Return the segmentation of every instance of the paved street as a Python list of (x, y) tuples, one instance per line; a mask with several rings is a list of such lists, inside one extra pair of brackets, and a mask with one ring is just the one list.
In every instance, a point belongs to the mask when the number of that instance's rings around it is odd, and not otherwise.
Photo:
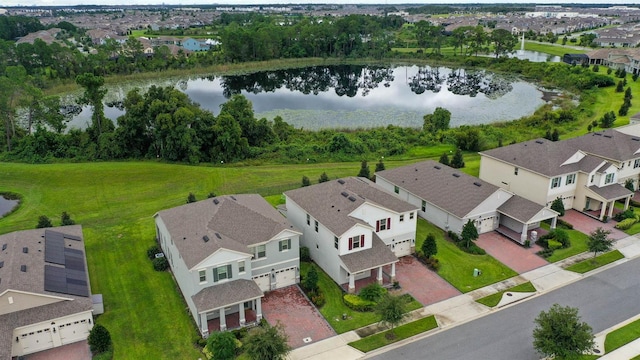
[(632, 260), (537, 297), (475, 320), (438, 333), (423, 339), (375, 356), (374, 359), (422, 359), (426, 357), (439, 360), (472, 359), (536, 360), (541, 357), (534, 351), (532, 344), (533, 319), (543, 310), (547, 310), (554, 303), (571, 306), (579, 308), (581, 317), (593, 327), (595, 334), (640, 313), (638, 302), (640, 295), (640, 282), (637, 277), (640, 272), (640, 258)]

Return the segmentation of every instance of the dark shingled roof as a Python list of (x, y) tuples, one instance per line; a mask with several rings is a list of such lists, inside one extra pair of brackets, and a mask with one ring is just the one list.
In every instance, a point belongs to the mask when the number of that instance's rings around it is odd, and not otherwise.
[[(6, 244), (6, 249), (0, 252), (0, 262), (5, 262), (0, 271), (0, 294), (12, 290), (59, 297), (71, 300), (62, 300), (55, 303), (0, 315), (0, 359), (11, 359), (12, 335), (15, 328), (45, 321), (93, 309), (93, 305), (90, 297), (62, 294), (45, 290), (45, 241), (44, 236), (46, 229), (31, 230), (21, 231), (0, 235), (0, 249)], [(64, 247), (84, 252), (85, 251), (81, 225), (73, 225), (48, 229), (79, 240), (64, 239)], [(84, 271), (88, 288), (90, 289), (88, 274)], [(23, 273), (20, 269), (22, 265), (26, 265), (27, 271)], [(28, 248), (28, 252), (23, 252), (24, 247)]]
[[(249, 246), (264, 243), (283, 231), (288, 230), (300, 233), (293, 225), (259, 195), (255, 194), (222, 196), (184, 205), (161, 211), (155, 215), (162, 219), (188, 268), (192, 268), (212, 254), (222, 248), (250, 254)], [(208, 237), (208, 242), (203, 240), (204, 235)]]
[(355, 252), (340, 256), (340, 258), (349, 272), (354, 273), (393, 263), (398, 261), (398, 259), (394, 254), (374, 232), (373, 237), (372, 247), (368, 249)]
[(633, 192), (627, 189), (622, 185), (617, 183), (601, 187), (594, 186), (590, 186), (587, 188), (603, 198), (607, 200), (614, 200), (622, 198), (629, 196), (633, 194)]
[(527, 223), (539, 213), (544, 210), (549, 211), (549, 218), (559, 215), (555, 211), (516, 195), (514, 195), (504, 203), (497, 209), (500, 213), (517, 220), (522, 223)]
[(285, 192), (285, 195), (334, 233), (339, 236), (357, 224), (368, 225), (363, 221), (348, 215), (366, 202), (378, 205), (395, 212), (400, 213), (417, 210), (416, 206), (399, 199), (379, 186), (367, 179), (356, 177), (349, 177), (341, 179), (322, 183)]
[(199, 313), (221, 308), (227, 306), (262, 297), (263, 293), (255, 281), (246, 279), (239, 279), (208, 287), (203, 289), (191, 297)]
[[(590, 172), (600, 165), (604, 158), (610, 161), (624, 161), (640, 157), (640, 138), (612, 129), (608, 129), (603, 131), (591, 133), (575, 138), (554, 142), (544, 139), (537, 139), (481, 152), (482, 155), (488, 156), (550, 177), (578, 171)], [(562, 165), (569, 159), (579, 151), (588, 154), (578, 162)]]
[(498, 189), (498, 187), (466, 174), (459, 170), (444, 165), (432, 160), (418, 163), (376, 173), (376, 176), (384, 179), (404, 189), (422, 199), (458, 217), (463, 218)]

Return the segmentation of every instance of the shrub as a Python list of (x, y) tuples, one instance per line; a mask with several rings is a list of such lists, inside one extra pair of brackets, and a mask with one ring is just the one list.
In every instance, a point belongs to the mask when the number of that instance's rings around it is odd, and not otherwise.
[(318, 279), (319, 281), (318, 273), (315, 266), (314, 267), (313, 265), (304, 278), (302, 282), (302, 285), (305, 290), (309, 292), (314, 292), (318, 290)]
[(307, 262), (311, 262), (311, 258), (309, 248), (307, 247), (300, 247), (300, 261)]
[(431, 257), (429, 258), (424, 258), (423, 261), (430, 269), (436, 272), (439, 270), (440, 266), (439, 260), (437, 258)]
[(628, 229), (638, 221), (634, 218), (628, 218), (621, 221), (617, 224), (616, 223), (615, 228), (622, 230), (626, 230)]
[(169, 268), (169, 264), (166, 258), (167, 257), (160, 257), (158, 258), (154, 258), (152, 261), (154, 270), (159, 271), (164, 271), (168, 269)]
[(151, 260), (155, 259), (155, 255), (162, 252), (162, 251), (159, 245), (155, 244), (148, 248), (147, 253), (148, 258)]
[(571, 230), (573, 229), (573, 225), (570, 223), (566, 221), (561, 219), (557, 219), (557, 225), (565, 228)]
[(448, 237), (453, 241), (457, 243), (458, 242), (460, 241), (460, 238), (458, 234), (450, 230), (447, 233)]
[(87, 340), (90, 347), (90, 349), (93, 354), (97, 354), (102, 353), (107, 351), (111, 348), (112, 342), (109, 331), (103, 326), (99, 324), (95, 324), (90, 332)]
[(377, 283), (372, 283), (361, 289), (360, 293), (358, 295), (362, 298), (366, 300), (374, 302), (378, 302), (388, 291)]
[(50, 220), (46, 215), (43, 215), (39, 217), (38, 222), (36, 227), (39, 228), (44, 228), (51, 227), (53, 226)]
[(188, 203), (192, 203), (197, 201), (195, 195), (196, 194), (190, 193), (189, 192), (186, 202)]
[(540, 256), (544, 258), (547, 258), (554, 254), (554, 250), (546, 248), (536, 253)]
[(555, 229), (553, 233), (554, 233), (554, 235), (553, 239), (558, 242), (562, 244), (562, 248), (567, 248), (571, 246), (571, 245), (568, 233), (562, 229)]
[(357, 295), (351, 294), (346, 294), (343, 296), (343, 300), (346, 306), (356, 311), (365, 312), (372, 311), (376, 307), (377, 303), (373, 301), (366, 300)]
[(321, 308), (326, 302), (325, 296), (324, 295), (320, 290), (320, 289), (315, 290), (317, 291), (310, 291), (308, 294), (310, 300), (317, 308)]
[(628, 219), (635, 218), (635, 214), (632, 208), (628, 208), (628, 209), (622, 212), (618, 213), (613, 216), (613, 219), (619, 222), (624, 221), (622, 220)]
[(70, 215), (69, 215), (66, 211), (61, 214), (61, 226), (75, 225), (75, 221), (71, 219)]
[(462, 250), (467, 253), (474, 255), (485, 255), (486, 251), (483, 249), (479, 247), (474, 243), (471, 242), (467, 248), (466, 244), (463, 242), (457, 242), (456, 245)]
[(563, 201), (560, 197), (557, 197), (552, 203), (550, 208), (555, 211), (559, 213), (559, 216), (564, 216), (565, 212), (565, 209)]
[(562, 243), (558, 241), (550, 239), (547, 242), (548, 249), (552, 250), (556, 250), (557, 249), (562, 248)]

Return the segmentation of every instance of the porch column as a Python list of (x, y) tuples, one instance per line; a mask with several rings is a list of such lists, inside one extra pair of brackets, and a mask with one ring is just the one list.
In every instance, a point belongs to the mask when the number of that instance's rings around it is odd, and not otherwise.
[(261, 302), (261, 298), (257, 298), (255, 301), (256, 307), (256, 320), (259, 321), (261, 320), (263, 316), (262, 317)]
[(376, 279), (379, 285), (382, 285), (383, 283), (383, 279), (382, 270), (383, 270), (382, 266), (379, 266), (377, 272), (377, 277)]
[(615, 204), (615, 201), (611, 201), (609, 207), (608, 215), (607, 215), (609, 220), (610, 219), (612, 218), (613, 209)]
[(557, 216), (553, 218), (552, 219), (550, 228), (553, 229), (555, 229), (557, 225), (557, 218), (558, 220)]
[(625, 200), (624, 210), (627, 210), (629, 208), (629, 204), (631, 199), (631, 197), (627, 197)]
[(396, 281), (396, 264), (395, 262), (391, 264), (391, 281), (394, 282)]
[(355, 279), (353, 274), (351, 273), (349, 273), (349, 279), (348, 292), (351, 293), (355, 293)]
[(239, 311), (239, 322), (241, 327), (245, 325), (246, 322), (245, 315), (244, 303), (240, 303), (239, 305), (238, 303)]
[(602, 203), (599, 219), (600, 220), (602, 221), (605, 215), (606, 207), (606, 202), (602, 202)]
[(528, 236), (528, 224), (524, 223), (523, 226), (522, 232), (521, 234), (520, 241), (523, 245), (526, 240), (527, 240)]
[(222, 309), (221, 307), (219, 311), (220, 327), (220, 331), (225, 331), (226, 329), (226, 316), (224, 306)]
[(206, 313), (202, 313), (200, 314), (201, 332), (203, 337), (206, 338), (207, 338), (209, 334), (208, 330), (207, 315)]

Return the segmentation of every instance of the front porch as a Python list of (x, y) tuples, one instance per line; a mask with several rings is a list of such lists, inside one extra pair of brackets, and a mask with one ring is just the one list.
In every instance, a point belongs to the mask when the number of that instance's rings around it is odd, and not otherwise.
[[(540, 223), (544, 221), (549, 221), (551, 229), (555, 229), (557, 224), (557, 218), (559, 214), (555, 211), (518, 196), (513, 196), (497, 209), (500, 214), (501, 214), (497, 232), (521, 245), (526, 245), (528, 241), (533, 244), (539, 236), (547, 233), (547, 231), (540, 228)], [(536, 235), (532, 238), (534, 231)]]
[(632, 197), (634, 193), (619, 184), (614, 184), (603, 187), (591, 186), (587, 187), (587, 194), (585, 198), (584, 207), (581, 212), (588, 216), (599, 220), (600, 221), (605, 222), (613, 217), (613, 215), (621, 210), (615, 207), (616, 201), (624, 201), (624, 206), (622, 211), (628, 209)]
[[(518, 232), (511, 229), (503, 225), (499, 225), (499, 226), (495, 231), (500, 234), (520, 244), (523, 236), (522, 232)], [(531, 240), (531, 243), (534, 243), (540, 237), (549, 233), (549, 231), (540, 227), (533, 229), (528, 229), (524, 238)], [(532, 234), (535, 230), (536, 239), (533, 239)]]
[[(234, 313), (225, 315), (225, 320), (224, 322), (226, 330), (232, 330), (243, 327), (248, 326), (254, 326), (258, 324), (258, 320), (257, 315), (255, 310), (251, 309), (244, 309), (244, 321), (241, 321), (241, 313), (239, 312)], [(216, 318), (207, 321), (207, 325), (209, 334), (218, 331), (222, 331), (220, 318)]]
[(395, 263), (391, 266), (387, 266), (383, 268), (382, 273), (382, 282), (379, 281), (377, 274), (377, 269), (370, 270), (370, 275), (365, 278), (361, 278), (357, 280), (354, 280), (354, 287), (352, 292), (349, 288), (349, 283), (345, 283), (341, 285), (342, 289), (345, 291), (353, 293), (357, 293), (363, 288), (373, 283), (377, 283), (385, 287), (392, 287), (394, 280), (392, 280), (391, 272), (391, 268), (393, 265), (395, 275)]

